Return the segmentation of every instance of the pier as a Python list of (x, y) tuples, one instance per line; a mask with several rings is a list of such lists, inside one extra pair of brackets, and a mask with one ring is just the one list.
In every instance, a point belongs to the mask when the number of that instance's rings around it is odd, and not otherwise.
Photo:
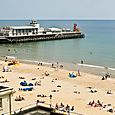
[(60, 29), (62, 28), (50, 27), (52, 28), (46, 28), (40, 27), (40, 23), (39, 25), (36, 21), (33, 20), (29, 25), (25, 26), (16, 26), (6, 27), (0, 28), (0, 43), (15, 43), (32, 42), (41, 41), (50, 40), (54, 40), (69, 39), (84, 38), (85, 36), (85, 35), (81, 33), (79, 27), (78, 29), (77, 24), (74, 24), (73, 30), (68, 29), (64, 28)]
[(58, 40), (67, 39), (71, 39), (84, 38), (85, 36), (86, 35), (76, 32), (67, 32), (69, 33), (57, 34), (51, 34), (37, 35), (33, 36), (35, 35), (31, 36), (21, 36), (11, 37), (7, 37), (1, 40), (0, 39), (0, 43), (16, 43), (31, 42), (41, 41), (52, 40)]

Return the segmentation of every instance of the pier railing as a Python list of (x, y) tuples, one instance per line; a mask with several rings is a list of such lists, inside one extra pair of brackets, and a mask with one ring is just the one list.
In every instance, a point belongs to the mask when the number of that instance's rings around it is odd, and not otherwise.
[(40, 35), (26, 36), (21, 36), (9, 37), (11, 36), (4, 38), (6, 39), (2, 40), (0, 38), (0, 43), (14, 43), (27, 42), (31, 42), (29, 41), (33, 42), (38, 41), (53, 40), (69, 39), (71, 39), (84, 38), (85, 36), (86, 35), (76, 32), (68, 32), (70, 33), (57, 34), (53, 34), (49, 35), (51, 34), (47, 35), (49, 34)]

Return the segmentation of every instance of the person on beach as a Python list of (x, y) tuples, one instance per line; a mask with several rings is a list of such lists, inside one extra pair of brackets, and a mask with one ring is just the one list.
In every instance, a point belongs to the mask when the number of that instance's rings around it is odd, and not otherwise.
[(81, 76), (79, 69), (78, 70), (77, 76)]
[(108, 76), (110, 79), (111, 74), (107, 73), (106, 73), (105, 77), (107, 80)]
[(69, 115), (70, 113), (70, 107), (67, 103), (66, 110), (68, 114)]
[(58, 103), (56, 103), (55, 108), (57, 111), (59, 108)]
[(71, 111), (74, 111), (74, 106), (72, 106)]
[(82, 65), (84, 63), (82, 59), (81, 62)]
[(102, 77), (102, 80), (107, 80), (107, 78), (110, 78), (111, 74), (110, 73), (106, 73), (105, 76)]
[(36, 102), (36, 107), (38, 105), (39, 101), (38, 99)]
[(101, 108), (102, 106), (102, 104), (98, 99), (97, 103)]
[(49, 72), (46, 71), (45, 74), (45, 76), (49, 76)]
[(91, 106), (95, 105), (95, 101), (93, 100), (91, 104)]
[(112, 94), (112, 92), (113, 91), (109, 90), (108, 89), (107, 94)]
[(52, 67), (53, 69), (54, 65), (52, 62)]
[(66, 110), (68, 110), (70, 106), (67, 104), (66, 106)]
[(61, 103), (61, 107), (64, 107), (64, 105), (65, 104)]
[(40, 64), (41, 63), (38, 63), (38, 67)]
[(60, 65), (60, 68), (63, 68), (63, 65)]

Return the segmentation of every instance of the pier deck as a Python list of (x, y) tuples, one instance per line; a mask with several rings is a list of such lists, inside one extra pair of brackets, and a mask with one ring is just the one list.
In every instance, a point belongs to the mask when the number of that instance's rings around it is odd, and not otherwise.
[(20, 36), (12, 37), (0, 38), (0, 43), (15, 43), (30, 42), (42, 41), (49, 40), (56, 40), (67, 39), (71, 39), (84, 38), (85, 36), (85, 35), (79, 32), (80, 33), (76, 32), (67, 32), (69, 33), (57, 34), (49, 34), (39, 35), (25, 36)]

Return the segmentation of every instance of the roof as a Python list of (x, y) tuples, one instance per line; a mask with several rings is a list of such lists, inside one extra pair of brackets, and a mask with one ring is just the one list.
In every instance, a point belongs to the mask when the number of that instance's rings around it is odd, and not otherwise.
[(62, 29), (54, 27), (48, 28), (52, 31), (62, 31)]
[(9, 87), (1, 86), (0, 85), (0, 90), (2, 90), (7, 88)]
[(10, 28), (15, 29), (33, 29), (38, 27), (30, 26), (13, 26)]
[(3, 95), (12, 94), (14, 92), (13, 88), (8, 87), (4, 86), (0, 86), (0, 96)]
[(39, 28), (41, 26), (38, 24), (34, 24), (36, 25), (32, 25), (20, 26), (11, 26), (12, 29), (32, 29)]

